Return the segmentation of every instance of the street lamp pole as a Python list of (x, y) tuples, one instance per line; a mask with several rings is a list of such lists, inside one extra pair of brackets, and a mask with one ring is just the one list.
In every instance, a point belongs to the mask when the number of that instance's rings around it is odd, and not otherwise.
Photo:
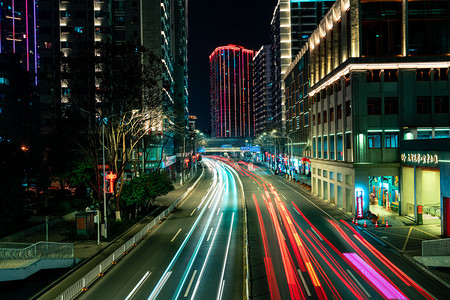
[[(104, 232), (105, 240), (107, 237), (107, 214), (106, 195), (106, 176), (105, 157), (105, 144), (104, 135), (105, 128), (104, 130), (105, 124), (103, 119), (102, 121), (102, 145), (103, 173), (103, 194), (104, 214)], [(100, 220), (97, 221), (100, 222)]]

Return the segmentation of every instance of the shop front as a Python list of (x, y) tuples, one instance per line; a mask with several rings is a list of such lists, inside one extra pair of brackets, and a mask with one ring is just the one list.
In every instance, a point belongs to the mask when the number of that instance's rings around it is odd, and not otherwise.
[(369, 208), (371, 212), (377, 215), (382, 216), (390, 215), (395, 214), (399, 214), (400, 201), (399, 180), (399, 176), (369, 176)]
[(450, 237), (450, 152), (450, 139), (434, 139), (432, 144), (429, 140), (425, 141), (414, 140), (414, 143), (406, 142), (404, 148), (401, 153), (402, 174), (401, 187), (402, 198), (401, 215), (408, 215), (414, 220), (416, 224), (433, 225), (440, 226), (442, 235)]
[(441, 200), (441, 172), (439, 166), (439, 156), (437, 152), (403, 152), (401, 156), (402, 168), (402, 175), (403, 179), (402, 186), (404, 193), (404, 205), (402, 208), (402, 214), (411, 216), (417, 224), (440, 224), (443, 210)]

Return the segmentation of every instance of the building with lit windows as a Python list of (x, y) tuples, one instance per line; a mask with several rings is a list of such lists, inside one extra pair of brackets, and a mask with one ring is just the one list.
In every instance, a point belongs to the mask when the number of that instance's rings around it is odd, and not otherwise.
[(31, 74), (35, 86), (37, 83), (37, 70), (38, 66), (37, 43), (37, 33), (36, 20), (37, 22), (36, 0), (25, 0), (21, 1), (9, 0), (7, 1), (2, 1), (0, 8), (0, 20), (1, 24), (0, 33), (0, 53), (13, 53), (19, 55), (22, 67)]
[(253, 59), (253, 94), (254, 108), (255, 130), (255, 134), (259, 135), (272, 130), (272, 121), (273, 117), (272, 112), (272, 103), (271, 95), (272, 89), (271, 74), (272, 70), (271, 49), (271, 45), (266, 45), (261, 47), (259, 51), (255, 55)]
[(284, 83), (283, 78), (289, 66), (320, 21), (335, 1), (299, 0), (279, 0), (274, 10), (273, 17), (271, 21), (271, 38), (273, 67), (272, 76), (273, 87), (272, 91), (273, 111), (273, 123), (278, 132), (285, 132), (286, 125), (285, 112), (286, 114)]
[(295, 173), (301, 175), (310, 175), (311, 141), (310, 119), (311, 113), (311, 103), (308, 96), (309, 82), (309, 45), (307, 42), (302, 48), (286, 71), (284, 79), (285, 87), (286, 111), (286, 135), (291, 138), (292, 146), (284, 150), (292, 150), (292, 153), (289, 153), (290, 159), (290, 165), (294, 167)]
[(361, 0), (338, 0), (309, 38), (310, 86), (308, 94), (311, 105), (310, 118), (312, 153), (312, 193), (345, 211), (360, 216), (370, 211), (381, 216), (403, 215), (420, 224), (440, 224), (443, 234), (449, 235), (450, 221), (448, 205), (449, 191), (449, 154), (447, 145), (450, 137), (449, 91), (450, 43), (448, 34), (450, 25), (450, 5), (448, 1), (431, 1), (427, 0), (410, 2)]
[[(41, 61), (40, 72), (43, 79), (40, 85), (41, 111), (41, 127), (43, 133), (50, 133), (56, 126), (58, 120), (73, 91), (67, 84), (66, 75), (61, 71), (60, 64), (80, 50), (94, 48), (104, 42), (111, 41), (118, 45), (130, 42), (139, 44), (161, 60), (160, 95), (165, 117), (161, 116), (161, 124), (151, 131), (161, 136), (171, 136), (170, 141), (163, 147), (152, 147), (146, 168), (158, 167), (161, 157), (172, 156), (180, 151), (182, 144), (182, 136), (187, 133), (188, 101), (187, 47), (187, 0), (174, 1), (168, 0), (130, 1), (116, 0), (94, 1), (90, 0), (72, 1), (46, 0), (39, 2), (39, 12), (40, 54)], [(96, 85), (95, 76), (81, 76), (81, 78), (92, 79), (92, 86)], [(180, 135), (174, 136), (174, 123)], [(99, 103), (94, 94), (92, 101)], [(95, 65), (92, 64), (92, 75), (95, 71)]]
[(254, 136), (254, 110), (252, 86), (253, 86), (252, 73), (252, 64), (254, 51), (246, 49), (241, 46), (230, 45), (216, 48), (209, 57), (210, 63), (211, 103), (212, 131), (211, 137), (215, 138), (245, 138)]

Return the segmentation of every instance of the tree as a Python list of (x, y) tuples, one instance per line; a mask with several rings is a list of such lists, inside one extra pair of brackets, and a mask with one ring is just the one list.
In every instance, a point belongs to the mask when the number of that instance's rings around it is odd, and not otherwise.
[(130, 183), (124, 186), (122, 192), (122, 201), (128, 206), (134, 206), (135, 208), (142, 207), (148, 212), (150, 207), (154, 204), (155, 199), (159, 196), (165, 195), (174, 189), (172, 182), (169, 176), (166, 172), (154, 171), (132, 179)]
[[(119, 45), (105, 42), (99, 48), (83, 50), (66, 59), (65, 70), (67, 85), (70, 89), (63, 100), (67, 102), (65, 113), (66, 119), (70, 120), (73, 136), (82, 151), (85, 158), (96, 174), (95, 179), (95, 191), (100, 204), (103, 200), (102, 195), (103, 181), (97, 166), (103, 164), (99, 161), (100, 151), (104, 146), (107, 155), (106, 159), (110, 171), (114, 172), (120, 182), (124, 183), (124, 175), (127, 166), (132, 160), (136, 147), (143, 138), (155, 132), (162, 132), (164, 119), (170, 117), (166, 114), (162, 115), (165, 110), (162, 98), (163, 89), (161, 76), (162, 68), (161, 60), (146, 49), (134, 43), (126, 43)], [(123, 184), (116, 186), (112, 198), (114, 199), (116, 220), (120, 220), (120, 200)]]

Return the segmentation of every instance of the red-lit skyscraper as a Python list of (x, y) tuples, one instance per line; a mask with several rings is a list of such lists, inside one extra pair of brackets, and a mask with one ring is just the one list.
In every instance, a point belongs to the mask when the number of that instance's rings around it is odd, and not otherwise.
[(212, 137), (219, 138), (242, 138), (254, 136), (254, 107), (252, 93), (252, 61), (255, 51), (246, 49), (241, 46), (229, 45), (216, 48), (209, 57), (210, 62), (211, 102), (212, 132)]

